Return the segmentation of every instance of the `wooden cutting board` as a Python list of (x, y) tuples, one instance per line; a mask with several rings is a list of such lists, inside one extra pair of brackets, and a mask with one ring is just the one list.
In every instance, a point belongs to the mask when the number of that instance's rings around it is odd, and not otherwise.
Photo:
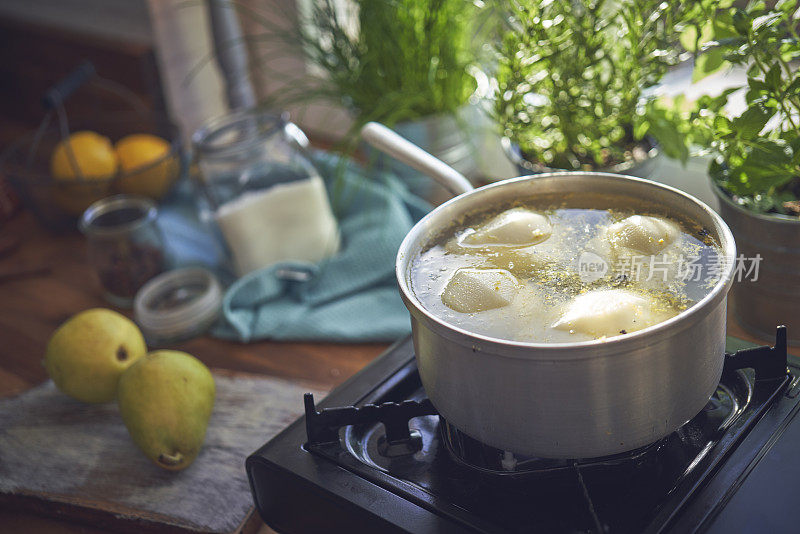
[(154, 465), (137, 450), (121, 420), (116, 404), (90, 405), (73, 400), (60, 393), (50, 381), (13, 398), (0, 400), (0, 506), (21, 507), (41, 514), (85, 523), (119, 532), (200, 533), (250, 533), (259, 527), (244, 467), (245, 458), (302, 413), (302, 394), (309, 390), (320, 396), (325, 394), (314, 387), (280, 379), (215, 371), (217, 397), (202, 451), (196, 461), (184, 471), (168, 472)]

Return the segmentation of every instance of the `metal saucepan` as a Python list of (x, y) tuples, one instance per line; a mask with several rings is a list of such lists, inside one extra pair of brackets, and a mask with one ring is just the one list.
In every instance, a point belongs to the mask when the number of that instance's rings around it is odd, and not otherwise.
[[(552, 458), (593, 458), (624, 452), (655, 442), (681, 426), (702, 410), (720, 381), (724, 358), (727, 294), (731, 286), (736, 252), (733, 236), (721, 218), (702, 202), (680, 191), (647, 180), (605, 173), (577, 172), (550, 173), (509, 179), (473, 190), (465, 177), (380, 124), (370, 123), (363, 127), (362, 137), (374, 147), (433, 177), (457, 196), (430, 212), (411, 229), (400, 247), (395, 267), (401, 295), (410, 313), (417, 361), (423, 387), (440, 414), (456, 427), (484, 444), (523, 455)], [(721, 245), (725, 271), (708, 295), (687, 310), (655, 326), (615, 338), (571, 343), (534, 343), (509, 341), (476, 334), (449, 324), (425, 309), (411, 288), (409, 271), (413, 258), (430, 240), (465, 214), (534, 194), (593, 192), (638, 197), (662, 205), (670, 214), (701, 224)]]

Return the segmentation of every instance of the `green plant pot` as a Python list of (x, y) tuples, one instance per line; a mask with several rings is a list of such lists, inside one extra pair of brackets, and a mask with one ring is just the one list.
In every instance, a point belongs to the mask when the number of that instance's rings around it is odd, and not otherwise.
[[(615, 165), (593, 169), (593, 171), (621, 174), (643, 178), (651, 178), (657, 166), (660, 153), (657, 143), (651, 138), (647, 138), (642, 142), (643, 157), (623, 162)], [(512, 163), (516, 165), (521, 175), (526, 175), (560, 171), (565, 169), (551, 168), (541, 164), (525, 159), (519, 147), (508, 138), (503, 138), (502, 144), (507, 156)]]
[(774, 338), (775, 327), (782, 324), (787, 326), (790, 344), (800, 345), (800, 219), (781, 215), (771, 215), (752, 212), (736, 204), (728, 193), (715, 184), (711, 185), (719, 201), (720, 214), (730, 227), (736, 240), (738, 256), (748, 259), (760, 255), (758, 278), (754, 281), (744, 276), (753, 263), (746, 260), (741, 282), (735, 279), (729, 301), (734, 314), (741, 326), (762, 339)]

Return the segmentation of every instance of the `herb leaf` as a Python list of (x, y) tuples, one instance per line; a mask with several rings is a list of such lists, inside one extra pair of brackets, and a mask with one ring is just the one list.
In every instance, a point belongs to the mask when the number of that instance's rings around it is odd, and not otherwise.
[[(713, 63), (720, 51), (726, 60), (747, 70), (746, 110), (737, 117), (729, 118), (725, 111), (726, 93), (721, 106), (719, 99), (699, 99), (696, 108), (686, 120), (693, 142), (716, 155), (709, 167), (710, 177), (736, 198), (743, 205), (753, 210), (797, 214), (796, 206), (800, 191), (800, 74), (787, 63), (788, 58), (800, 57), (800, 39), (795, 18), (799, 13), (796, 0), (781, 0), (770, 10), (763, 1), (752, 1), (744, 8), (725, 8), (718, 11), (717, 19), (728, 18), (732, 23), (723, 34), (716, 34), (700, 55), (715, 54), (709, 61)], [(697, 61), (703, 75), (707, 69), (703, 62)], [(736, 35), (728, 34), (731, 27)]]
[(666, 153), (683, 159), (688, 156), (688, 147), (674, 122), (677, 116), (653, 105), (645, 90), (656, 85), (669, 68), (681, 60), (683, 41), (689, 50), (698, 50), (702, 40), (710, 36), (708, 11), (715, 1), (644, 0), (617, 2), (598, 0), (505, 0), (501, 3), (507, 26), (495, 51), (498, 65), (495, 75), (497, 87), (493, 113), (502, 134), (518, 144), (527, 159), (550, 167), (572, 169), (603, 167), (632, 159), (637, 143), (645, 135), (655, 136)]
[(770, 110), (756, 101), (739, 116), (730, 121), (731, 128), (740, 139), (755, 139), (775, 112)]

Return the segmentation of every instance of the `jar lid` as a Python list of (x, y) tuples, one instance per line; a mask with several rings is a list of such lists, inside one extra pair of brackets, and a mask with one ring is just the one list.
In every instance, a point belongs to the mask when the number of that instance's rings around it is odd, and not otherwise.
[(134, 310), (135, 318), (148, 341), (155, 344), (173, 342), (190, 338), (201, 334), (210, 327), (219, 315), (222, 299), (222, 292), (220, 284), (214, 274), (203, 268), (183, 268), (166, 272), (147, 282), (136, 295), (134, 301)]

